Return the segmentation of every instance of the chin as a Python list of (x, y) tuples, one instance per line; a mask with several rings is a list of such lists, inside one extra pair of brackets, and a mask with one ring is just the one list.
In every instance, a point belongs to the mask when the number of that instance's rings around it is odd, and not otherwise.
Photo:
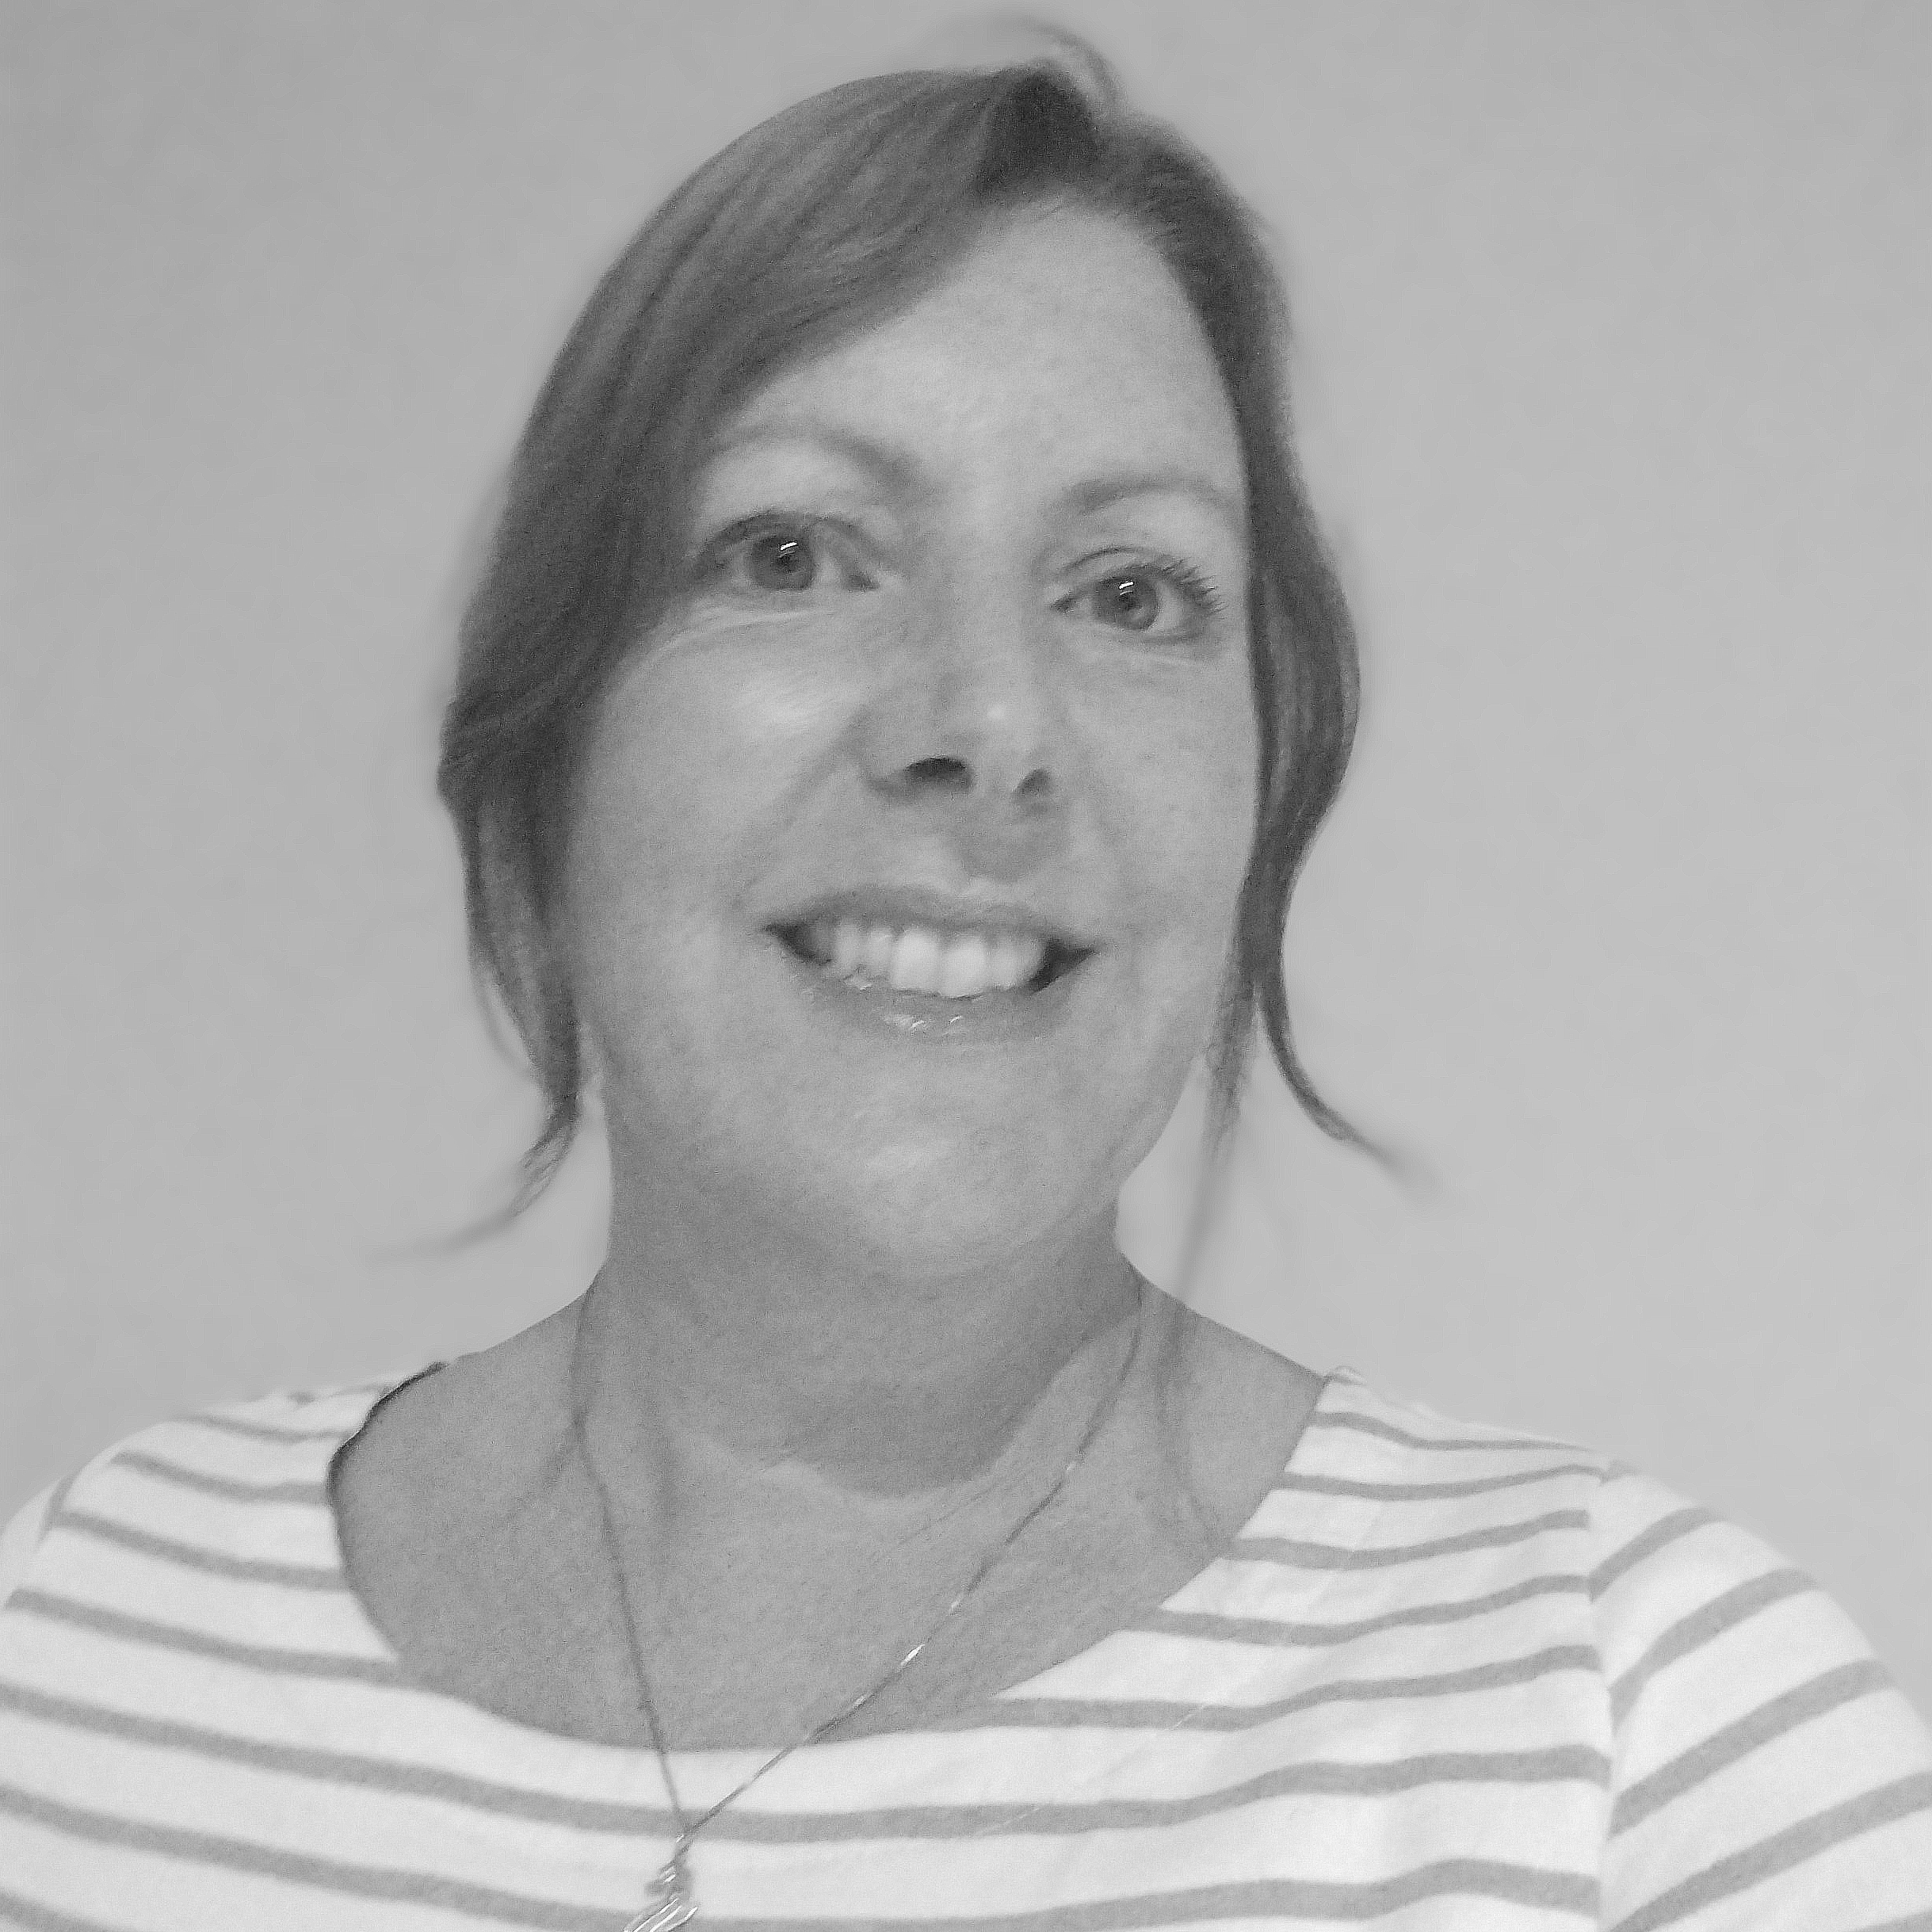
[(1001, 1144), (910, 1136), (881, 1147), (842, 1174), (815, 1175), (821, 1214), (838, 1228), (836, 1239), (880, 1273), (929, 1279), (995, 1265), (1021, 1249), (1065, 1235), (1089, 1220), (1110, 1216), (1117, 1193), (1105, 1177), (1028, 1157), (1028, 1145), (1014, 1140)]

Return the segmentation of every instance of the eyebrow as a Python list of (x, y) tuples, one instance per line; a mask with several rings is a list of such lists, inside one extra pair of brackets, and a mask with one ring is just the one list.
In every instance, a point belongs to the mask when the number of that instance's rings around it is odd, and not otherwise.
[[(922, 478), (917, 461), (887, 444), (839, 426), (807, 419), (781, 420), (766, 424), (751, 424), (717, 439), (706, 452), (706, 462), (714, 462), (741, 449), (768, 442), (810, 445), (827, 450), (872, 475), (901, 500), (920, 493)], [(1078, 514), (1088, 514), (1137, 496), (1162, 494), (1189, 497), (1205, 505), (1241, 538), (1247, 534), (1247, 507), (1244, 495), (1195, 471), (1176, 467), (1110, 471), (1072, 485), (1062, 500)]]

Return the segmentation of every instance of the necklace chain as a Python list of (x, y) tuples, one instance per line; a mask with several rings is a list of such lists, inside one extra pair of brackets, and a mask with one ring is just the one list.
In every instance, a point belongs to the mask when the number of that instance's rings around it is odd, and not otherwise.
[(1133, 1338), (1108, 1397), (1096, 1408), (1071, 1457), (1048, 1488), (983, 1558), (969, 1579), (926, 1633), (874, 1683), (800, 1738), (780, 1749), (722, 1797), (694, 1818), (687, 1815), (676, 1789), (669, 1751), (651, 1688), (636, 1615), (625, 1585), (609, 1494), (590, 1451), (585, 1430), (582, 1339), (590, 1300), (601, 1277), (587, 1290), (573, 1341), (570, 1372), (572, 1429), (575, 1445), (598, 1500), (601, 1531), (614, 1575), (639, 1699), (679, 1833), (670, 1855), (654, 1880), (655, 1899), (628, 1922), (624, 1932), (672, 1932), (696, 1919), (697, 1908), (685, 1857), (696, 1834), (788, 1757), (819, 1741), (895, 1683), (937, 1636), (1026, 1529), (1055, 1502), (1082, 1461), (1116, 1408), (1140, 1350), (1143, 1323), (1138, 1302)]

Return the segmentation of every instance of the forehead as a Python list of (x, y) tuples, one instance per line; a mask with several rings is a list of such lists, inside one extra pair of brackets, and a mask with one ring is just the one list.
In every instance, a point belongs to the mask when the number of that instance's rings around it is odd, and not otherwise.
[(907, 486), (943, 487), (949, 475), (1003, 472), (1008, 489), (1076, 491), (1085, 479), (1139, 471), (1191, 477), (1238, 514), (1244, 475), (1234, 414), (1198, 320), (1160, 254), (1123, 222), (1089, 212), (1056, 210), (1021, 214), (999, 222), (931, 289), (889, 319), (781, 373), (724, 423), (713, 447), (720, 456), (777, 440), (868, 448), (899, 463)]

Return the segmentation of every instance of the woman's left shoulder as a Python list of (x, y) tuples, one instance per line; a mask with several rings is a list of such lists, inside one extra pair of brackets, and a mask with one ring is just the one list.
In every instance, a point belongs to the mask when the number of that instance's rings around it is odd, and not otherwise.
[(1591, 1511), (1598, 1553), (1586, 1579), (1616, 1738), (1606, 1887), (1661, 1925), (1722, 1901), (1734, 1915), (1720, 1922), (1815, 1926), (1890, 1924), (1932, 1907), (1932, 1739), (1851, 1617), (1812, 1578), (1759, 1536), (1628, 1466), (1609, 1466)]
[(1432, 1500), (1461, 1521), (1438, 1520), (1449, 1539), (1518, 1535), (1544, 1545), (1539, 1564), (1586, 1606), (1609, 1722), (1609, 1822), (1603, 1873), (1606, 1924), (1874, 1927), (1932, 1905), (1932, 1739), (1850, 1617), (1818, 1583), (1762, 1537), (1629, 1464), (1571, 1443), (1452, 1420), (1420, 1405), (1391, 1400), (1342, 1370), (1310, 1425), (1312, 1465), (1325, 1445), (1392, 1494)]
[(1759, 1535), (1624, 1460), (1572, 1441), (1449, 1418), (1423, 1404), (1384, 1396), (1350, 1369), (1334, 1371), (1307, 1427), (1308, 1449), (1299, 1465), (1353, 1472), (1365, 1493), (1436, 1506), (1438, 1531), (1480, 1538), (1493, 1518), (1492, 1536), (1561, 1544), (1560, 1566), (1589, 1602), (1613, 1708), (1620, 1720), (1636, 1708), (1648, 1687), (1682, 1675), (1701, 1654), (1709, 1664), (1741, 1663), (1746, 1648), (1761, 1648), (1764, 1661), (1804, 1655), (1823, 1668), (1846, 1670), (1844, 1687), (1883, 1676), (1857, 1626), (1816, 1582)]

